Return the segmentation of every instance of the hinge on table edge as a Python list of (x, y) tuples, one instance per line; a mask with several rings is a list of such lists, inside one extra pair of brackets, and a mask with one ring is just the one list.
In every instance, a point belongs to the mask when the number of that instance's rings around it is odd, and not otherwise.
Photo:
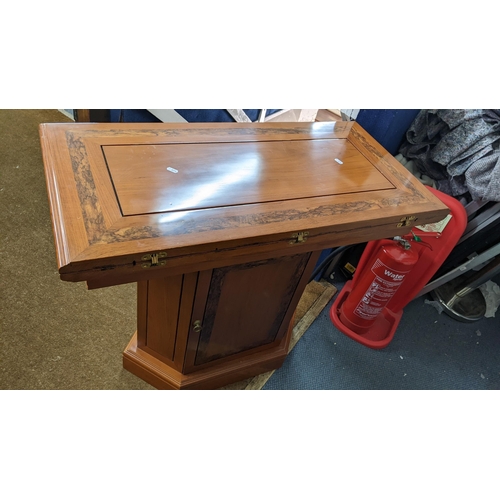
[(413, 222), (417, 220), (417, 217), (415, 216), (404, 216), (406, 217), (402, 217), (396, 227), (398, 228), (400, 227), (404, 227), (408, 226)]
[(146, 254), (141, 257), (142, 264), (141, 262), (141, 267), (145, 268), (149, 268), (153, 267), (162, 266), (166, 264), (166, 260), (160, 260), (162, 259), (166, 259), (168, 253), (164, 252), (159, 252), (157, 253)]
[(309, 232), (304, 231), (302, 232), (293, 233), (292, 236), (293, 239), (288, 242), (291, 244), (293, 244), (302, 243), (306, 241), (309, 234)]

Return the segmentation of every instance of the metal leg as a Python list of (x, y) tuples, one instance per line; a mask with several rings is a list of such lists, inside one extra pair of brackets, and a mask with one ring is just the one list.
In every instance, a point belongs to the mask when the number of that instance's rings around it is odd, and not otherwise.
[(486, 251), (469, 259), (466, 263), (464, 263), (437, 279), (427, 284), (417, 296), (421, 296), (432, 291), (433, 290), (475, 268), (500, 254), (500, 242), (490, 248)]
[(466, 276), (460, 276), (448, 282), (432, 291), (431, 295), (443, 308), (446, 313), (457, 320), (466, 322), (479, 320), (483, 317), (486, 311), (486, 303), (481, 291), (477, 288), (485, 283), (500, 272), (500, 255), (497, 255), (493, 260), (477, 272), (473, 272)]

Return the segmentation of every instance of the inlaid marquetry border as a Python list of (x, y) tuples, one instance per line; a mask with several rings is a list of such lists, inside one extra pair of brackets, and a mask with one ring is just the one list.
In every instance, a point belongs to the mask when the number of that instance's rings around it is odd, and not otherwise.
[[(156, 129), (148, 128), (65, 131), (66, 139), (89, 245), (125, 242), (134, 240), (173, 236), (249, 226), (262, 225), (294, 220), (299, 221), (305, 218), (325, 217), (391, 207), (407, 203), (426, 202), (424, 195), (381, 154), (374, 145), (367, 141), (361, 131), (351, 124), (336, 124), (335, 133), (342, 133), (350, 126), (350, 131), (346, 138), (373, 164), (373, 157), (384, 166), (405, 189), (407, 194), (398, 193), (397, 198), (386, 197), (381, 199), (322, 205), (309, 210), (277, 210), (263, 214), (227, 215), (219, 218), (213, 211), (209, 219), (203, 217), (186, 221), (155, 225), (145, 225), (138, 227), (118, 228), (108, 227), (105, 220), (102, 207), (96, 193), (96, 187), (85, 142), (88, 139), (100, 139), (122, 137), (150, 137), (170, 139), (181, 137), (219, 136), (227, 138), (229, 136), (266, 136), (279, 135), (297, 136), (311, 133), (310, 127), (281, 128), (277, 127), (227, 128), (202, 128)], [(327, 137), (315, 137), (307, 140), (330, 139)]]
[[(406, 202), (410, 201), (415, 202), (417, 198), (423, 202), (427, 200), (422, 193), (415, 187), (413, 183), (408, 182), (407, 178), (402, 175), (386, 157), (382, 155), (380, 151), (376, 146), (373, 141), (367, 141), (366, 136), (361, 133), (361, 127), (354, 124), (347, 139), (363, 154), (364, 153), (363, 148), (377, 159), (377, 163), (380, 162), (407, 190), (411, 192), (411, 195), (409, 194), (399, 198), (400, 201)], [(365, 154), (368, 160), (373, 164), (373, 158), (371, 158)], [(387, 206), (393, 206), (389, 203), (392, 200), (388, 200)]]

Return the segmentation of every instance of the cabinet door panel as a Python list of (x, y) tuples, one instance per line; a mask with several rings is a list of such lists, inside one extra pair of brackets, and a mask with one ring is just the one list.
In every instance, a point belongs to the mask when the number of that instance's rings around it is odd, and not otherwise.
[[(309, 253), (277, 259), (272, 259), (216, 269), (213, 271), (202, 324), (194, 365), (199, 365), (265, 345), (281, 339), (286, 332), (288, 324), (284, 325), (283, 321), (310, 257)], [(193, 318), (194, 322), (199, 318)]]

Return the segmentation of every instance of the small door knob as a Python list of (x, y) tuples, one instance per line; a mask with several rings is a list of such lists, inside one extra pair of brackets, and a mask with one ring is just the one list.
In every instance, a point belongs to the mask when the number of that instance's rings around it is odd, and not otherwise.
[(200, 332), (202, 327), (201, 322), (200, 320), (195, 320), (193, 324), (193, 328), (194, 332), (198, 333)]

